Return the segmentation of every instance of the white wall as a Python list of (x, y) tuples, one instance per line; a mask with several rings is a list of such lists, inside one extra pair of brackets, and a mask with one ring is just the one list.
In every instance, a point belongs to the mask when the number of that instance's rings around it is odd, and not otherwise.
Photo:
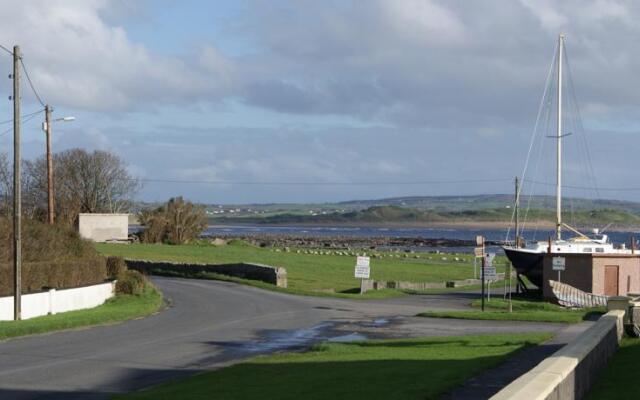
[(104, 242), (110, 240), (127, 240), (128, 236), (128, 222), (129, 214), (90, 214), (80, 213), (78, 219), (78, 229), (81, 237), (87, 239), (97, 242)]
[[(101, 305), (108, 299), (115, 295), (115, 282), (109, 282), (101, 284), (78, 288), (58, 290), (54, 289), (46, 292), (24, 295), (21, 297), (22, 307), (21, 313), (22, 319), (27, 319), (45, 315), (68, 311), (92, 308)], [(13, 296), (8, 297), (0, 297), (0, 320), (13, 320)]]

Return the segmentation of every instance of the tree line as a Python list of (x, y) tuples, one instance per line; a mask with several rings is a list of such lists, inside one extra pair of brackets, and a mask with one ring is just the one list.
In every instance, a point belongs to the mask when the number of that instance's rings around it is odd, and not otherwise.
[[(54, 204), (57, 223), (73, 225), (79, 213), (118, 213), (131, 211), (134, 197), (142, 187), (141, 182), (128, 171), (126, 163), (118, 156), (107, 151), (97, 150), (91, 152), (78, 148), (74, 148), (53, 154)], [(196, 239), (206, 227), (208, 222), (203, 207), (192, 204), (181, 197), (171, 199), (165, 204), (152, 210), (144, 210), (139, 213), (139, 222), (145, 228), (138, 237), (144, 242), (153, 243), (162, 242), (176, 244), (182, 244)], [(47, 214), (48, 195), (47, 184), (47, 164), (45, 155), (33, 160), (24, 160), (22, 166), (22, 208), (24, 216), (31, 219), (45, 221)], [(0, 152), (0, 214), (9, 217), (13, 209), (13, 169), (7, 154)]]

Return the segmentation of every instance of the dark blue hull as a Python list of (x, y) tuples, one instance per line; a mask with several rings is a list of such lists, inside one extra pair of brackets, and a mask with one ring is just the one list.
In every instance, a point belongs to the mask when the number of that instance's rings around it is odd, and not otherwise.
[(544, 255), (541, 253), (533, 253), (511, 248), (503, 248), (504, 251), (507, 257), (518, 273), (525, 276), (535, 285), (539, 288), (542, 288), (543, 276), (542, 277)]

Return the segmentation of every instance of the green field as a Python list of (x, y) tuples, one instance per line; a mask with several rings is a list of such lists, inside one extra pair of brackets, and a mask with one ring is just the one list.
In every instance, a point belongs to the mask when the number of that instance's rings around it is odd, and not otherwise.
[(90, 309), (73, 311), (19, 321), (0, 321), (0, 340), (21, 336), (75, 328), (113, 323), (145, 316), (158, 311), (163, 305), (162, 294), (149, 284), (145, 291), (142, 295), (120, 295), (109, 300), (103, 305)]
[[(353, 277), (356, 257), (331, 254), (302, 254), (293, 249), (289, 252), (257, 247), (237, 242), (226, 246), (198, 245), (182, 245), (178, 246), (145, 244), (121, 245), (117, 244), (96, 244), (98, 251), (107, 255), (117, 255), (132, 259), (172, 261), (178, 262), (217, 263), (251, 262), (283, 267), (287, 270), (289, 290), (293, 292), (311, 294), (329, 294), (353, 296), (361, 296), (350, 294), (359, 291), (360, 281)], [(371, 261), (371, 278), (377, 280), (423, 282), (443, 282), (449, 280), (473, 278), (473, 260), (470, 255), (416, 254), (381, 253), (377, 251)], [(384, 291), (380, 293), (369, 292), (363, 297), (382, 297), (402, 294), (398, 291)]]
[(474, 300), (471, 305), (478, 310), (466, 311), (430, 311), (419, 314), (424, 317), (480, 320), (502, 320), (525, 321), (571, 323), (578, 323), (592, 316), (596, 316), (604, 313), (604, 309), (597, 308), (593, 309), (573, 310), (569, 310), (554, 304), (538, 301), (513, 300), (512, 308), (513, 312), (508, 313), (508, 301), (500, 299), (492, 299), (485, 303), (485, 312), (480, 311), (481, 304), (481, 300)]
[(620, 347), (609, 364), (599, 377), (592, 391), (588, 397), (589, 400), (625, 400), (633, 398), (637, 398), (637, 394), (640, 393), (640, 381), (638, 378), (638, 360), (640, 360), (640, 339), (632, 338), (624, 338), (621, 343)]
[(520, 349), (537, 344), (549, 338), (550, 334), (511, 334), (451, 337), (435, 337), (395, 340), (382, 340), (337, 344), (322, 344), (305, 353), (282, 353), (254, 358), (237, 365), (161, 385), (149, 390), (116, 397), (118, 399), (258, 399), (369, 399), (432, 399), (460, 384), (481, 371), (496, 365)]

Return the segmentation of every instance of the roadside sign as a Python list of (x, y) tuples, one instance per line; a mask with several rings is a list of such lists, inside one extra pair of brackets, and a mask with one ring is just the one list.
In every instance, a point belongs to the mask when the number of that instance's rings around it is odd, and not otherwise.
[(477, 235), (476, 238), (476, 245), (479, 246), (483, 246), (484, 244), (484, 237), (480, 235)]
[(370, 267), (368, 266), (364, 266), (356, 265), (355, 270), (355, 278), (369, 279), (370, 275)]
[(355, 272), (355, 278), (369, 279), (370, 275), (370, 257), (362, 256), (358, 256), (356, 261)]
[(358, 256), (357, 259), (356, 265), (360, 266), (364, 266), (369, 267), (370, 265), (370, 257), (364, 256)]
[(495, 253), (488, 253), (486, 254), (485, 263), (485, 267), (492, 267), (492, 264), (495, 257)]
[(563, 257), (553, 257), (552, 260), (552, 269), (556, 271), (564, 271), (565, 269), (565, 258)]
[(497, 280), (497, 272), (495, 267), (486, 267), (482, 269), (482, 271), (484, 275), (484, 279), (488, 281), (492, 281)]
[(474, 250), (474, 255), (479, 258), (484, 256), (484, 248), (482, 247), (475, 247)]

